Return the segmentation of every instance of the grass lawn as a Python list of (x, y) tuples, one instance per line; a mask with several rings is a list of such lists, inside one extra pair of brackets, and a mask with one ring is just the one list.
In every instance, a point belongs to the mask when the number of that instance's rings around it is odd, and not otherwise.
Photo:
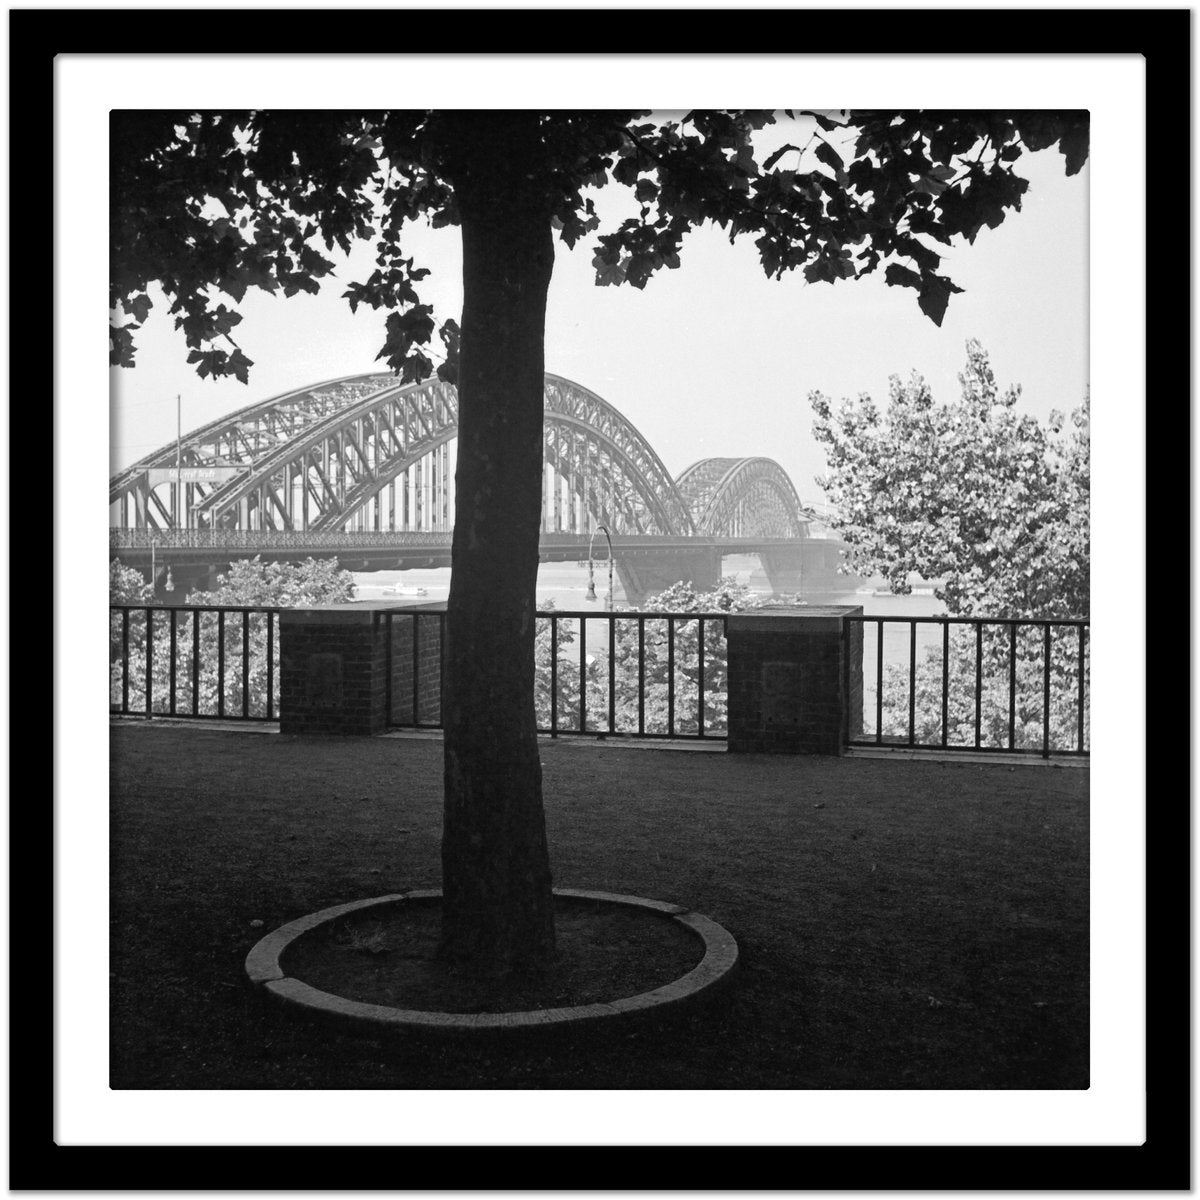
[(719, 921), (738, 939), (742, 959), (733, 983), (711, 1003), (640, 1028), (596, 1028), (496, 1042), (366, 1036), (310, 1024), (250, 989), (243, 972), (244, 955), (263, 933), (301, 915), (344, 901), (440, 884), (441, 743), (406, 739), (318, 739), (129, 723), (113, 725), (111, 741), (111, 1087), (208, 1089), (510, 1088), (1075, 1089), (1088, 1086), (1088, 770), (1077, 766), (743, 756), (629, 749), (563, 741), (543, 744), (546, 809), (555, 883), (680, 902)]

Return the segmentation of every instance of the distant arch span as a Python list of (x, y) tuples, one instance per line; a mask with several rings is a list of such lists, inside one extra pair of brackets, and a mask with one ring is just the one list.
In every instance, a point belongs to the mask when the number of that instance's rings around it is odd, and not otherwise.
[(740, 537), (751, 536), (797, 538), (807, 538), (809, 517), (800, 501), (790, 478), (776, 461), (764, 457), (713, 457), (698, 461), (682, 473), (677, 482), (680, 491), (689, 505), (699, 533), (712, 536)]

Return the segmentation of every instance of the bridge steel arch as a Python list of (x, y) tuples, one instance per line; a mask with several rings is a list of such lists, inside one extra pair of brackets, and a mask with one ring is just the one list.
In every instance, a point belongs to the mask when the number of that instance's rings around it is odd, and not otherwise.
[[(305, 531), (355, 530), (421, 532), (448, 531), (453, 525), (453, 455), (457, 438), (457, 393), (453, 386), (434, 379), (418, 385), (398, 385), (391, 374), (371, 373), (327, 381), (243, 408), (189, 433), (181, 442), (179, 462), (189, 472), (178, 496), (175, 482), (151, 483), (150, 471), (168, 472), (176, 466), (176, 443), (169, 444), (111, 478), (109, 498), (121, 526), (161, 530), (191, 526), (230, 530)], [(658, 455), (630, 421), (593, 392), (559, 376), (546, 375), (542, 529), (551, 532), (586, 532), (601, 522), (613, 533), (690, 535), (697, 531), (689, 507)], [(208, 481), (194, 477), (206, 471), (214, 477)]]
[[(266, 454), (365, 395), (373, 394), (394, 381), (390, 375), (375, 373), (338, 378), (282, 394), (225, 415), (188, 433), (178, 444), (179, 465), (186, 470), (221, 471), (228, 468), (247, 472)], [(182, 496), (176, 496), (174, 484), (151, 485), (147, 473), (152, 470), (169, 470), (177, 466), (177, 443), (171, 442), (110, 478), (109, 504), (118, 508), (116, 525), (137, 528), (178, 528), (190, 523), (185, 518), (202, 511), (218, 485), (201, 481), (184, 483)]]
[(781, 466), (772, 459), (761, 457), (728, 458), (714, 457), (697, 461), (680, 475), (676, 485), (690, 506), (698, 533), (719, 537), (770, 537), (804, 539), (809, 536), (809, 515), (803, 507), (790, 478)]
[(562, 377), (546, 374), (545, 447), (544, 461), (548, 477), (543, 490), (543, 529), (548, 532), (588, 532), (587, 515), (591, 514), (612, 533), (690, 535), (696, 532), (691, 511), (666, 467), (646, 439), (618, 410), (591, 391)]

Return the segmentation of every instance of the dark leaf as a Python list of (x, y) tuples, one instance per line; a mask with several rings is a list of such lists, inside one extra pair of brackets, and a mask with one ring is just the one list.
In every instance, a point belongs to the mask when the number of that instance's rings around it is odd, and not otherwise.
[(961, 293), (963, 289), (954, 284), (947, 278), (939, 276), (930, 276), (922, 283), (918, 300), (920, 308), (937, 326), (941, 326), (950, 295), (954, 293)]
[(1080, 171), (1087, 160), (1089, 152), (1089, 128), (1087, 124), (1083, 124), (1063, 134), (1059, 148), (1066, 160), (1065, 169), (1068, 176), (1074, 175)]
[(133, 317), (138, 326), (146, 321), (152, 306), (152, 301), (147, 294), (143, 293), (124, 300), (123, 307), (126, 313)]
[(1053, 114), (1036, 112), (1022, 113), (1018, 125), (1021, 139), (1030, 151), (1036, 151), (1047, 148), (1058, 140), (1062, 132), (1062, 121)]
[(635, 189), (635, 197), (638, 202), (643, 204), (655, 199), (659, 191), (658, 185), (652, 180), (645, 178), (640, 178), (637, 183)]
[(625, 279), (625, 267), (622, 263), (618, 262), (614, 264), (598, 264), (596, 272), (596, 283), (602, 286), (620, 284)]
[(914, 260), (922, 272), (932, 272), (940, 265), (941, 256), (910, 235), (897, 239), (897, 250)]
[(110, 326), (110, 365), (119, 366), (133, 366), (135, 353), (132, 334), (129, 328), (114, 326)]
[(233, 373), (242, 384), (248, 384), (248, 377), (249, 369), (254, 363), (239, 348), (230, 356), (224, 373), (228, 374)]
[(885, 281), (890, 286), (898, 286), (922, 288), (922, 280), (919, 274), (899, 264), (891, 263), (885, 270)]
[(837, 172), (841, 172), (844, 168), (844, 161), (835, 149), (826, 142), (821, 141), (814, 152), (817, 159)]

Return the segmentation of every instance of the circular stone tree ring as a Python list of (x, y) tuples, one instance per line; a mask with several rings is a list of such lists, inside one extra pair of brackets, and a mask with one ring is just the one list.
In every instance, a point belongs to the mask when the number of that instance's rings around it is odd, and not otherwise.
[(691, 1001), (728, 977), (738, 959), (738, 946), (732, 935), (718, 923), (685, 907), (640, 897), (585, 890), (555, 888), (554, 897), (638, 909), (673, 921), (702, 942), (704, 955), (694, 967), (674, 981), (646, 992), (605, 1002), (519, 1011), (483, 1012), (447, 1012), (393, 1007), (359, 1001), (318, 989), (286, 973), (280, 962), (293, 942), (312, 931), (346, 917), (415, 902), (440, 903), (441, 889), (411, 890), (331, 907), (290, 922), (262, 938), (250, 951), (244, 964), (249, 981), (277, 1000), (317, 1016), (333, 1018), (379, 1032), (385, 1030), (460, 1033), (541, 1029), (628, 1018)]

